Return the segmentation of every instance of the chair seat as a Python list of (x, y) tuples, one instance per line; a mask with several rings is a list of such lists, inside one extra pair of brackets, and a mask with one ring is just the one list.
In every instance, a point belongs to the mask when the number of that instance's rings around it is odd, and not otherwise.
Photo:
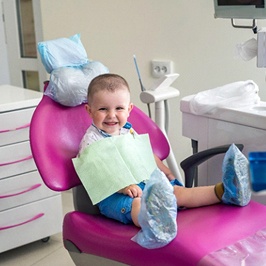
[[(65, 217), (63, 228), (63, 238), (72, 242), (82, 252), (115, 260), (126, 264), (139, 266), (144, 265), (176, 265), (177, 260), (179, 265), (195, 265), (207, 254), (225, 247), (249, 236), (266, 227), (266, 206), (256, 202), (251, 201), (249, 205), (245, 207), (230, 206), (221, 204), (193, 209), (179, 211), (177, 218), (178, 230), (177, 237), (170, 244), (163, 248), (150, 250), (143, 248), (130, 239), (137, 233), (139, 229), (132, 225), (125, 225), (99, 215), (90, 215), (76, 211), (68, 213)], [(256, 213), (256, 218), (253, 217)]]

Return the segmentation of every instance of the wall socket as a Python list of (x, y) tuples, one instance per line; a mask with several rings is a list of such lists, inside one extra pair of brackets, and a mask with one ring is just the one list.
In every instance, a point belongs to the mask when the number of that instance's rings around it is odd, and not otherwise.
[(162, 61), (156, 60), (152, 60), (151, 63), (151, 68), (152, 76), (156, 78), (159, 78), (164, 76), (164, 75), (173, 73), (173, 65), (172, 61), (168, 60)]

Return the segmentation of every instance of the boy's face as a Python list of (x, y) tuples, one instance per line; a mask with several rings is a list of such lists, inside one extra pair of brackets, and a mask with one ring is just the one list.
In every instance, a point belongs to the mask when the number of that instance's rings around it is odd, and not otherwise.
[(94, 94), (93, 98), (90, 104), (86, 105), (86, 109), (88, 113), (92, 119), (95, 126), (100, 129), (111, 135), (119, 135), (121, 128), (126, 124), (129, 114), (132, 109), (133, 105), (130, 101), (130, 94), (126, 88), (122, 88), (114, 91), (115, 92), (104, 91), (100, 91)]

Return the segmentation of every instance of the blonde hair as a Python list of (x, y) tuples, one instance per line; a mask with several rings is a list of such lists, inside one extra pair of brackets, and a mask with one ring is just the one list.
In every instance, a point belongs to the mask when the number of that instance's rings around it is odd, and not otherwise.
[(88, 92), (87, 97), (88, 103), (90, 103), (95, 93), (99, 92), (100, 91), (106, 90), (110, 92), (113, 92), (118, 89), (121, 89), (122, 86), (126, 87), (129, 93), (130, 93), (130, 89), (128, 84), (126, 80), (122, 77), (121, 76), (116, 74), (112, 74), (108, 73), (109, 74), (103, 74), (96, 77), (91, 81), (88, 88)]

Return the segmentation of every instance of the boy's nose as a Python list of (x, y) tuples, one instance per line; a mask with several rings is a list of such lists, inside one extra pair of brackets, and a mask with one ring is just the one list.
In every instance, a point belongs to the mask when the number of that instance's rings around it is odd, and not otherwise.
[(108, 115), (108, 117), (115, 117), (115, 111), (113, 110), (109, 110)]

